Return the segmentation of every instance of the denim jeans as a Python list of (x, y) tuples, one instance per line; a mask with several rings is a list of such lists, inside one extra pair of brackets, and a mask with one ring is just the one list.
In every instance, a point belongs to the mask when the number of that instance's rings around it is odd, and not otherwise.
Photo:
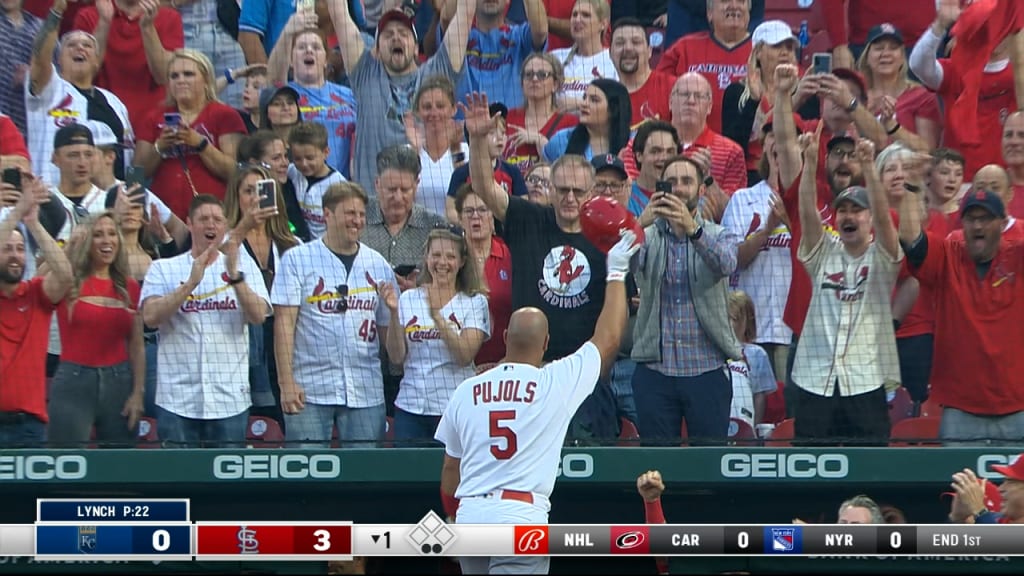
[(274, 396), (270, 379), (266, 334), (267, 326), (251, 324), (248, 326), (249, 338), (249, 377), (252, 403), (254, 407), (276, 406), (275, 396)]
[[(240, 46), (222, 27), (218, 21), (197, 23), (183, 24), (184, 39), (186, 48), (198, 50), (206, 55), (213, 65), (215, 77), (223, 76), (226, 69), (235, 69), (243, 67), (246, 63), (245, 58)], [(244, 80), (227, 86), (219, 95), (221, 101), (235, 108), (241, 108), (241, 96), (244, 85)]]
[(133, 381), (130, 364), (125, 362), (109, 367), (89, 367), (67, 362), (60, 362), (52, 384), (49, 399), (49, 441), (56, 447), (84, 447), (89, 442), (91, 430), (95, 427), (97, 444), (104, 447), (131, 447), (135, 445), (137, 429), (128, 427), (127, 419), (121, 413), (127, 400), (132, 393)]
[(632, 382), (632, 378), (636, 368), (636, 363), (629, 358), (621, 358), (613, 364), (611, 376), (611, 389), (616, 401), (618, 416), (625, 418), (635, 424), (637, 419), (637, 414)]
[(198, 419), (181, 416), (157, 406), (158, 434), (166, 447), (173, 448), (241, 448), (245, 445), (249, 416), (248, 410), (230, 417), (219, 419)]
[(677, 377), (667, 376), (641, 364), (636, 367), (633, 379), (633, 386), (638, 417), (636, 424), (642, 443), (646, 445), (667, 444), (678, 444), (682, 429), (682, 422), (685, 417), (688, 437), (695, 440), (691, 444), (714, 442), (727, 436), (732, 398), (732, 385), (730, 376), (724, 368), (689, 377)]
[(41, 448), (47, 442), (47, 429), (46, 424), (34, 416), (26, 413), (0, 413), (0, 448)]
[(326, 447), (330, 445), (334, 427), (337, 427), (342, 447), (375, 447), (384, 437), (386, 417), (384, 404), (362, 408), (352, 408), (340, 405), (321, 405), (307, 402), (303, 410), (298, 414), (284, 416), (287, 427), (286, 437), (289, 447)]
[(434, 438), (441, 416), (425, 415), (419, 415), (406, 412), (396, 407), (394, 411), (394, 423), (395, 443), (396, 447), (434, 447), (440, 444)]

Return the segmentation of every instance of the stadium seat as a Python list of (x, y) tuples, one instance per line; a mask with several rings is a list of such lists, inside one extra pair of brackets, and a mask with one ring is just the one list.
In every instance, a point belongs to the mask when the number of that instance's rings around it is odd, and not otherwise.
[(939, 437), (940, 419), (935, 417), (919, 417), (902, 420), (892, 425), (890, 446), (939, 446), (942, 444), (936, 441)]
[(338, 429), (335, 424), (332, 429), (332, 435), (331, 448), (341, 448), (340, 438), (340, 434)]
[(914, 403), (906, 389), (902, 386), (897, 389), (893, 400), (888, 403), (891, 424), (894, 424), (905, 419), (913, 417)]
[(620, 418), (621, 428), (617, 446), (639, 446), (639, 434), (633, 422), (625, 418)]
[(96, 440), (97, 432), (95, 426), (93, 426), (90, 432), (89, 443), (87, 446), (88, 449), (94, 449), (98, 448), (98, 443), (97, 445)]
[(689, 445), (688, 440), (688, 429), (685, 418), (682, 421), (680, 435), (681, 433), (681, 446), (685, 447)]
[(383, 447), (393, 447), (394, 435), (394, 421), (393, 417), (388, 416), (390, 417), (386, 417), (385, 432), (385, 436), (384, 440)]
[(778, 423), (775, 429), (772, 431), (771, 438), (765, 441), (765, 446), (778, 447), (786, 447), (791, 446), (791, 441), (795, 435), (795, 419), (789, 418)]
[(137, 448), (147, 449), (160, 448), (161, 446), (158, 435), (158, 430), (156, 418), (144, 417), (139, 420), (137, 435)]
[(731, 440), (730, 445), (753, 445), (757, 443), (751, 441), (756, 439), (756, 434), (752, 426), (742, 419), (735, 418), (731, 418), (729, 423), (728, 436)]
[(772, 393), (767, 395), (765, 402), (765, 411), (761, 421), (764, 423), (778, 424), (786, 418), (786, 412), (784, 390), (785, 384), (782, 380), (778, 381), (776, 390)]
[(247, 430), (247, 444), (249, 447), (266, 448), (278, 448), (283, 447), (285, 439), (283, 432), (279, 423), (275, 420), (271, 418), (262, 416), (250, 416)]
[(940, 418), (943, 410), (941, 405), (931, 397), (921, 404), (920, 411), (920, 417), (933, 417)]

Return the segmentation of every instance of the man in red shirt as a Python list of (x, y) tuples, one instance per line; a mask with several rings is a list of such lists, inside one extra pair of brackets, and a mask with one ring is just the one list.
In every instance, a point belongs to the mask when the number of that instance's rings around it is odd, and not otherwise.
[(900, 237), (911, 273), (925, 286), (933, 289), (936, 309), (934, 361), (931, 382), (931, 397), (943, 407), (940, 435), (946, 441), (1016, 443), (1024, 436), (1024, 355), (1019, 353), (1023, 345), (1021, 327), (1024, 323), (1024, 244), (1005, 241), (1002, 232), (1006, 219), (1005, 205), (996, 193), (982, 189), (967, 193), (961, 208), (964, 241), (944, 239), (930, 231), (922, 232), (921, 211), (923, 204), (916, 195), (905, 194), (900, 206)]
[(1012, 182), (1011, 199), (1007, 201), (1007, 208), (1009, 215), (1024, 219), (1024, 112), (1014, 112), (1008, 116), (1003, 125), (1002, 138), (1002, 154), (1003, 160)]
[[(677, 76), (696, 71), (707, 79), (712, 89), (714, 109), (720, 110), (725, 89), (732, 83), (745, 78), (752, 47), (748, 30), (751, 5), (750, 0), (709, 0), (707, 16), (711, 27), (710, 32), (699, 32), (682, 37), (664, 53), (658, 63), (657, 70)], [(720, 113), (708, 120), (714, 132), (722, 132)]]
[(652, 53), (646, 30), (640, 21), (634, 18), (624, 18), (615, 22), (611, 35), (610, 57), (621, 83), (629, 90), (632, 110), (631, 129), (635, 131), (640, 123), (654, 119), (667, 121), (672, 117), (669, 105), (669, 94), (675, 81), (675, 76), (664, 72), (651, 70), (650, 61)]
[[(39, 206), (50, 201), (50, 196), (43, 182), (26, 175), (22, 192), (7, 183), (0, 184), (0, 192), (4, 199), (18, 198), (13, 208), (3, 210), (7, 213), (0, 222), (0, 329), (0, 446), (7, 448), (21, 446), (40, 447), (46, 440), (47, 406), (45, 372), (47, 346), (52, 312), (74, 282), (72, 268), (62, 249), (39, 222)], [(49, 272), (24, 281), (27, 254), (25, 235), (17, 228), (20, 221), (38, 245), (41, 256), (49, 264)]]
[[(980, 190), (990, 191), (998, 196), (1006, 207), (1011, 206), (1014, 196), (1014, 188), (1011, 184), (1010, 175), (1001, 166), (992, 164), (985, 166), (978, 170), (972, 182), (971, 190), (967, 194)], [(1024, 240), (1024, 221), (1019, 220), (1008, 211), (1006, 221), (1002, 229), (1002, 236), (1004, 240), (1013, 242)], [(949, 234), (949, 238), (963, 242), (964, 236), (961, 219), (957, 218), (952, 222), (955, 227)]]
[(100, 47), (99, 54), (103, 64), (95, 83), (113, 92), (123, 101), (129, 112), (131, 124), (138, 126), (151, 111), (153, 106), (164, 99), (167, 69), (173, 52), (184, 47), (184, 36), (181, 18), (176, 10), (161, 5), (158, 0), (115, 0), (112, 18), (100, 14), (95, 6), (86, 7), (76, 15), (73, 28), (87, 31), (94, 34)]
[(549, 29), (548, 46), (549, 51), (561, 48), (569, 48), (573, 45), (570, 20), (576, 0), (542, 0), (546, 9)]

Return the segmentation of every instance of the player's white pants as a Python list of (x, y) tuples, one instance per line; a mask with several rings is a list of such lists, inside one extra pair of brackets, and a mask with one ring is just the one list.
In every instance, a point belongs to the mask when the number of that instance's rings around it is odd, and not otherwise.
[[(457, 524), (547, 524), (550, 505), (546, 497), (534, 495), (535, 500), (534, 504), (511, 500), (502, 500), (495, 498), (461, 498), (457, 514)], [(545, 556), (520, 556), (496, 557), (463, 557), (459, 558), (462, 574), (548, 574), (550, 559)]]

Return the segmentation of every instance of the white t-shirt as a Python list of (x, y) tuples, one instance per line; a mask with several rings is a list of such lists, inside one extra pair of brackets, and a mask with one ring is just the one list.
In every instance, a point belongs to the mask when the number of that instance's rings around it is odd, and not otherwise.
[[(217, 260), (207, 268), (200, 284), (170, 319), (158, 327), (160, 343), (158, 357), (156, 405), (180, 416), (197, 419), (221, 419), (237, 415), (250, 406), (248, 327), (234, 288), (227, 284), (225, 256), (219, 253)], [(194, 259), (190, 251), (175, 257), (153, 261), (145, 277), (140, 298), (143, 308), (147, 299), (172, 293), (189, 277)], [(245, 274), (247, 284), (269, 307), (270, 301), (260, 269), (244, 249), (239, 250), (239, 270)]]
[(877, 242), (872, 242), (866, 252), (858, 257), (851, 256), (838, 238), (823, 233), (821, 240), (807, 251), (801, 248), (797, 256), (804, 264), (812, 282), (812, 296), (797, 352), (792, 377), (795, 384), (809, 393), (830, 397), (838, 379), (840, 396), (850, 396), (874, 391), (888, 382), (900, 382), (900, 376), (891, 308), (891, 298), (903, 256), (901, 249), (894, 257), (887, 254)]
[[(55, 134), (60, 128), (70, 124), (88, 120), (88, 100), (71, 84), (62, 78), (53, 66), (51, 80), (38, 95), (31, 94), (31, 82), (25, 82), (26, 117), (28, 134), (26, 134), (27, 145), (31, 158), (33, 172), (49, 184), (56, 185), (60, 180), (59, 169), (51, 162)], [(125, 165), (131, 164), (135, 141), (127, 110), (122, 101), (114, 94), (102, 88), (95, 87), (104, 97), (124, 126)]]
[(618, 81), (618, 74), (611, 60), (608, 48), (604, 49), (592, 56), (583, 56), (577, 53), (570, 61), (566, 63), (571, 48), (562, 48), (551, 51), (553, 56), (563, 63), (564, 69), (564, 81), (562, 86), (559, 90), (559, 94), (568, 98), (582, 99), (587, 86), (596, 78), (606, 78)]
[[(446, 214), (446, 202), (449, 186), (454, 169), (450, 151), (448, 150), (435, 162), (430, 156), (425, 149), (421, 149), (420, 154), (421, 167), (420, 182), (415, 198), (415, 202), (429, 211), (442, 216)], [(463, 142), (461, 150), (465, 155), (468, 162), (469, 156), (469, 146)]]
[[(460, 382), (475, 375), (475, 365), (458, 366), (432, 319), (425, 287), (404, 291), (399, 298), (399, 316), (405, 335), (407, 353), (404, 365), (404, 372), (395, 406), (408, 413), (420, 415), (442, 415), (452, 392)], [(440, 311), (442, 316), (454, 324), (460, 335), (463, 330), (474, 329), (482, 331), (488, 338), (490, 334), (490, 318), (487, 298), (482, 294), (471, 296), (459, 292)]]
[[(273, 305), (299, 307), (293, 341), (293, 376), (297, 384), (303, 388), (308, 402), (323, 405), (338, 405), (361, 408), (381, 405), (384, 401), (380, 355), (381, 337), (378, 329), (388, 327), (390, 313), (377, 297), (377, 285), (390, 282), (399, 292), (393, 271), (383, 256), (361, 243), (351, 269), (347, 271), (341, 260), (319, 239), (286, 252), (277, 271), (272, 292)], [(347, 289), (347, 308), (343, 312), (341, 294)]]
[[(731, 287), (742, 290), (749, 295), (755, 306), (757, 329), (756, 343), (789, 344), (792, 338), (792, 332), (782, 319), (788, 297), (792, 275), (791, 245), (792, 239), (790, 232), (784, 224), (780, 224), (770, 235), (764, 247), (746, 269), (736, 271), (730, 281)], [(763, 229), (771, 212), (770, 199), (773, 192), (768, 184), (763, 181), (752, 187), (737, 190), (727, 204), (722, 221), (724, 227), (745, 240), (758, 231)]]
[(754, 418), (754, 396), (760, 393), (771, 393), (775, 391), (777, 386), (768, 356), (764, 349), (755, 344), (743, 343), (744, 359), (736, 360), (729, 360), (728, 364), (731, 374), (733, 394), (731, 408), (731, 418), (746, 421), (753, 429), (755, 425)]
[(592, 393), (600, 375), (601, 359), (599, 349), (588, 341), (573, 354), (538, 368), (527, 364), (504, 363), (461, 383), (455, 391), (438, 427), (435, 438), (444, 444), (447, 455), (460, 459), (460, 482), (455, 497), (460, 498), (482, 496), (499, 489), (537, 493), (549, 497), (553, 489), (561, 455), (561, 447), (571, 419), (584, 400)]
[(340, 172), (332, 169), (329, 175), (310, 186), (308, 179), (298, 171), (294, 164), (290, 164), (288, 168), (288, 179), (292, 182), (299, 206), (313, 238), (320, 238), (326, 231), (325, 217), (322, 205), (322, 200), (325, 192), (333, 184), (347, 181)]

